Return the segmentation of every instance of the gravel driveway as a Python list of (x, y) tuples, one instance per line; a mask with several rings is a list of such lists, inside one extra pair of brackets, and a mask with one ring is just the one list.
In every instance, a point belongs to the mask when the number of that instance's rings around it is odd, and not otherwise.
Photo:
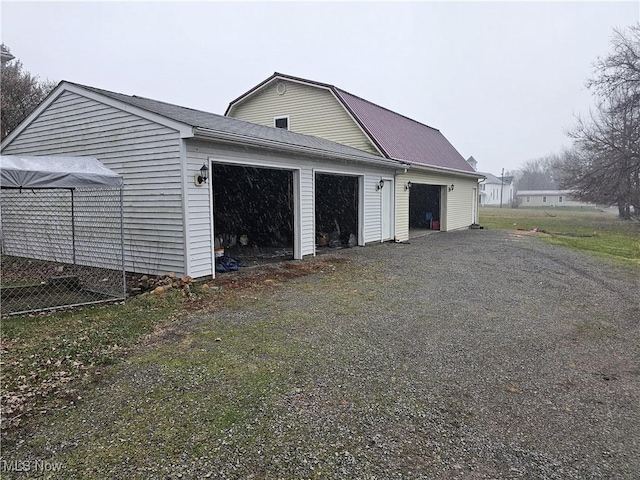
[[(548, 245), (529, 233), (486, 231), (468, 231), (430, 236), (412, 241), (410, 245), (386, 245), (356, 254), (365, 262), (379, 261), (392, 282), (381, 282), (376, 292), (376, 301), (364, 325), (347, 327), (326, 340), (350, 350), (356, 337), (363, 346), (353, 349), (353, 362), (336, 363), (330, 374), (339, 379), (350, 378), (348, 388), (359, 391), (366, 400), (372, 384), (388, 386), (386, 396), (396, 404), (391, 414), (375, 419), (383, 424), (370, 425), (365, 422), (367, 408), (353, 416), (379, 447), (380, 477), (402, 476), (432, 478), (639, 478), (640, 472), (640, 292), (638, 271), (625, 271), (578, 252)], [(397, 316), (374, 312), (386, 304), (394, 305)]]
[[(638, 272), (574, 251), (546, 244), (533, 234), (480, 230), (432, 234), (404, 244), (384, 244), (337, 252), (333, 256), (350, 260), (331, 270), (286, 282), (272, 289), (255, 293), (252, 301), (209, 314), (195, 314), (187, 328), (194, 332), (210, 330), (214, 322), (239, 326), (264, 321), (266, 315), (290, 320), (279, 326), (286, 337), (307, 346), (304, 355), (294, 358), (284, 392), (272, 397), (266, 392), (254, 418), (228, 427), (216, 441), (197, 440), (213, 449), (195, 460), (189, 454), (191, 447), (183, 444), (184, 452), (166, 460), (166, 477), (197, 478), (327, 478), (356, 479), (429, 478), (638, 478), (640, 472), (640, 317)], [(50, 433), (49, 452), (59, 451), (70, 435)], [(163, 377), (153, 374), (127, 390), (129, 396)], [(122, 378), (140, 378), (131, 365), (123, 367)], [(118, 398), (113, 387), (103, 387), (102, 397)]]

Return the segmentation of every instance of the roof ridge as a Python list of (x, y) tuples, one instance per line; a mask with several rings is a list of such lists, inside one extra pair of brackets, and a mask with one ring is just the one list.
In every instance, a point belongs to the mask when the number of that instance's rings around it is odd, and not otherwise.
[[(222, 115), (216, 113), (210, 112), (203, 110), (184, 106), (162, 100), (155, 99), (138, 95), (132, 95), (99, 88), (67, 81), (64, 82), (75, 85), (79, 87), (84, 88), (91, 90), (103, 92), (109, 94), (144, 100), (152, 102), (160, 103), (165, 105), (178, 108), (190, 110), (196, 112), (203, 113), (209, 115), (214, 115), (222, 117)], [(143, 107), (138, 107), (141, 108), (147, 110)]]
[(271, 78), (281, 77), (292, 80), (299, 81), (311, 84), (328, 88), (333, 89), (338, 88), (333, 85), (328, 83), (311, 80), (279, 72), (274, 72)]
[(279, 76), (293, 80), (305, 82), (314, 85), (322, 86), (333, 90), (339, 93), (343, 92), (349, 95), (376, 107), (380, 108), (393, 114), (400, 116), (413, 122), (436, 131), (440, 132), (440, 130), (436, 128), (399, 113), (354, 94), (347, 91), (332, 84), (307, 79), (286, 74), (279, 72), (274, 72), (271, 78), (275, 78)]

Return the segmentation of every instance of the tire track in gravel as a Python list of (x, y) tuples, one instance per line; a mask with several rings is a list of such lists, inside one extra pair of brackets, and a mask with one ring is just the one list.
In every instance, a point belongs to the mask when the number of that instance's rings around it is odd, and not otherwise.
[(523, 246), (522, 244), (515, 244), (512, 248), (536, 255), (542, 254), (546, 259), (576, 274), (580, 277), (584, 278), (621, 297), (628, 302), (632, 304), (638, 304), (640, 292), (637, 291), (637, 284), (635, 293), (626, 291), (624, 288), (619, 287), (599, 276), (593, 274), (583, 268), (577, 267), (574, 263), (561, 259), (559, 255), (554, 255), (547, 252), (542, 252), (541, 249)]

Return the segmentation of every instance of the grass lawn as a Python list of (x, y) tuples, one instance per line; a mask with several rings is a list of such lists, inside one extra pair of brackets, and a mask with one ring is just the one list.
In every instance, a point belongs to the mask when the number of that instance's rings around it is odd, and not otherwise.
[(178, 291), (169, 295), (136, 297), (124, 304), (108, 304), (65, 311), (4, 318), (2, 322), (0, 350), (1, 354), (2, 430), (19, 425), (22, 420), (36, 413), (43, 413), (50, 409), (72, 403), (78, 392), (85, 385), (99, 379), (105, 366), (111, 364), (123, 355), (140, 337), (153, 331), (157, 326), (171, 321), (172, 317), (182, 305), (182, 297)]
[[(162, 295), (148, 294), (131, 298), (125, 302), (89, 306), (69, 310), (2, 318), (0, 332), (0, 372), (2, 433), (18, 428), (25, 422), (37, 421), (37, 417), (50, 411), (70, 406), (76, 403), (82, 391), (101, 380), (109, 371), (107, 367), (122, 360), (133, 349), (139, 349), (149, 336), (149, 343), (181, 325), (192, 309), (210, 308), (217, 302), (231, 302), (245, 290), (255, 291), (275, 285), (279, 281), (304, 275), (327, 268), (327, 262), (321, 259), (300, 264), (287, 264), (279, 270), (275, 267), (264, 267), (249, 279), (239, 280), (234, 276), (222, 276), (214, 281), (211, 289), (200, 286), (193, 287), (192, 297), (187, 299), (181, 290), (174, 290)], [(226, 344), (234, 334), (229, 332)], [(235, 367), (236, 372), (243, 370)]]
[(537, 228), (541, 237), (554, 244), (570, 247), (600, 255), (630, 266), (640, 266), (640, 221), (623, 221), (613, 214), (595, 210), (565, 209), (521, 209), (483, 207), (480, 211), (480, 224), (489, 229), (518, 230), (531, 231)]

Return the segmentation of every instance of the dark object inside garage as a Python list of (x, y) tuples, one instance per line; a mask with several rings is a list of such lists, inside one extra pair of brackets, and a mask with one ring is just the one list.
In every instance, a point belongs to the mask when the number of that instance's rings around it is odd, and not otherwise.
[(441, 187), (436, 185), (414, 184), (411, 187), (409, 195), (409, 228), (417, 230), (423, 229), (432, 230), (440, 230)]
[(352, 246), (358, 245), (358, 229), (359, 179), (355, 176), (328, 174), (316, 174), (315, 181), (315, 210), (316, 232), (316, 244), (318, 248), (332, 248)]
[(285, 170), (216, 164), (213, 167), (212, 177), (215, 243), (217, 263), (222, 255), (240, 260), (246, 266), (256, 264), (293, 258), (294, 220), (293, 172)]

